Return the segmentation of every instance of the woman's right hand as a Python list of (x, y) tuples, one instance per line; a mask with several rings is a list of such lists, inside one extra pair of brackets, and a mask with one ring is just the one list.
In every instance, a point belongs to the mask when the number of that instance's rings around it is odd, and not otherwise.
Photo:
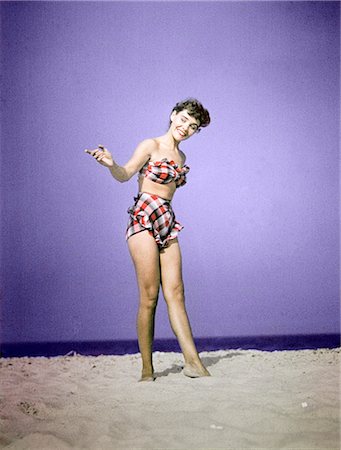
[(98, 162), (102, 165), (109, 168), (113, 167), (114, 164), (112, 156), (110, 152), (102, 145), (98, 145), (98, 148), (91, 150), (86, 149), (85, 152), (89, 154), (95, 158), (97, 162)]

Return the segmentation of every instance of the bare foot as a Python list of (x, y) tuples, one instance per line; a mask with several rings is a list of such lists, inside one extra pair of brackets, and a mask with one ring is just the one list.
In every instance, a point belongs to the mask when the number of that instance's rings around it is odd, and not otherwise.
[(142, 371), (142, 374), (140, 380), (139, 378), (139, 382), (146, 381), (155, 381), (156, 377), (154, 375), (153, 371), (149, 371), (150, 370), (146, 371)]
[(186, 365), (183, 370), (183, 374), (188, 377), (192, 378), (196, 378), (208, 376), (212, 376), (204, 366), (196, 366)]
[(152, 376), (148, 376), (150, 377), (142, 377), (137, 381), (141, 382), (150, 381), (155, 381), (156, 377)]

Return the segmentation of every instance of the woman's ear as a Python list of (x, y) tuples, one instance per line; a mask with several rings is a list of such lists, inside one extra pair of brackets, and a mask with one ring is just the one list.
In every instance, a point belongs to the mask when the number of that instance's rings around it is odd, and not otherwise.
[(174, 119), (174, 118), (177, 114), (178, 113), (174, 110), (171, 114), (170, 119), (171, 123)]

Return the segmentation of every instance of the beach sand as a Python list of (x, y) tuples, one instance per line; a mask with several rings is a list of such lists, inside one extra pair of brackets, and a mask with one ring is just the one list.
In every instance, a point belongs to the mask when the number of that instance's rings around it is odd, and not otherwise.
[(141, 365), (140, 355), (108, 356), (91, 357), (78, 355), (48, 358), (44, 357), (0, 358), (0, 448), (23, 450), (38, 449), (99, 449), (175, 449), (190, 450), (213, 449), (319, 449), (340, 450), (340, 378), (340, 349), (262, 352), (250, 350), (232, 350), (201, 353), (201, 358), (213, 376), (197, 379), (186, 378), (182, 373), (183, 359), (180, 353), (154, 352), (154, 366), (158, 376), (155, 382), (138, 382)]

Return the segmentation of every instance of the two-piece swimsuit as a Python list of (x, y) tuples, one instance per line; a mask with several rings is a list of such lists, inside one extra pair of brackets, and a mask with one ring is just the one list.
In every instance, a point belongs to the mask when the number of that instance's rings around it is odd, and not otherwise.
[[(147, 230), (154, 238), (160, 249), (168, 245), (168, 241), (177, 237), (178, 233), (183, 227), (176, 219), (170, 201), (157, 195), (144, 192), (139, 192), (138, 196), (134, 198), (135, 202), (133, 206), (127, 210), (130, 216), (126, 232), (126, 239), (137, 233)], [(161, 160), (153, 162), (149, 161), (143, 166), (139, 172), (139, 177), (145, 177), (159, 184), (167, 184), (174, 181), (177, 188), (186, 184), (186, 176), (190, 168), (186, 165), (180, 167), (173, 161), (165, 158)]]

